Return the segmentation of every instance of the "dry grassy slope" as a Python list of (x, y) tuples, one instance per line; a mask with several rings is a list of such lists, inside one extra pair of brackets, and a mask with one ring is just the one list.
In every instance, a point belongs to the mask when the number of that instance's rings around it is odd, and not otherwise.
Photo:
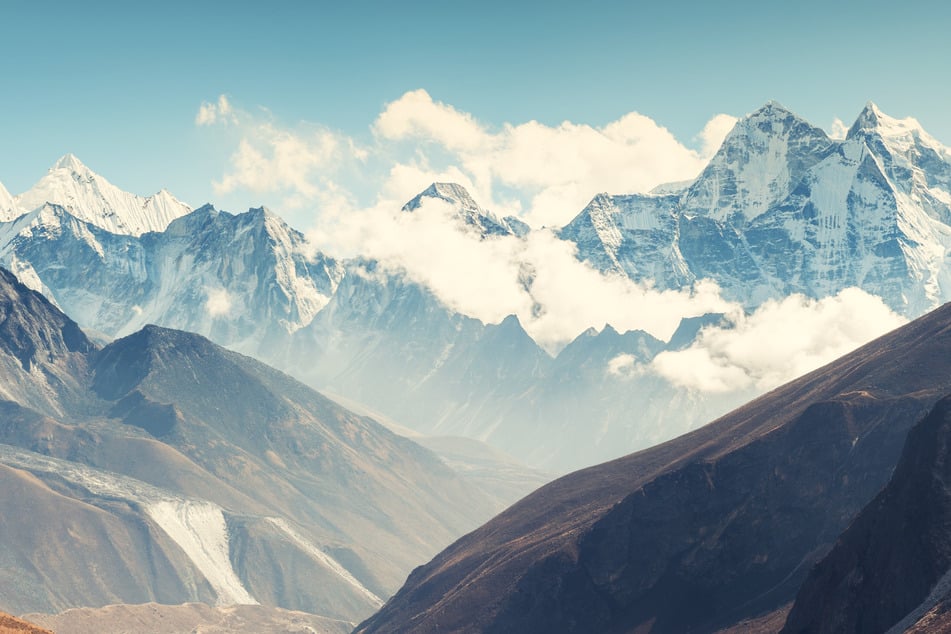
[(60, 634), (127, 634), (131, 632), (161, 632), (165, 634), (191, 634), (198, 631), (204, 634), (258, 634), (264, 632), (275, 634), (346, 634), (352, 630), (352, 623), (324, 618), (310, 614), (262, 606), (244, 606), (214, 607), (202, 604), (164, 605), (151, 603), (136, 605), (112, 605), (99, 608), (76, 608), (57, 614), (29, 614), (25, 616)]
[(44, 629), (24, 620), (12, 616), (4, 613), (0, 613), (0, 634), (53, 634), (50, 630)]
[(775, 610), (792, 600), (807, 571), (886, 481), (897, 461), (906, 432), (951, 386), (951, 306), (945, 306), (825, 367), (769, 393), (704, 428), (654, 448), (566, 476), (532, 494), (474, 532), (461, 539), (412, 574), (402, 589), (380, 612), (361, 626), (361, 632), (628, 631), (652, 622), (653, 631), (710, 631)]

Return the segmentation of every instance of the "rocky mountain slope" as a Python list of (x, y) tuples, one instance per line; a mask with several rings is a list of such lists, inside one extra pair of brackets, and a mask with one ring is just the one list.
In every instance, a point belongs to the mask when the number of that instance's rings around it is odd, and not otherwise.
[(371, 612), (400, 583), (411, 567), (492, 512), (495, 503), (454, 473), (432, 453), (364, 417), (353, 414), (282, 373), (192, 334), (151, 326), (99, 349), (77, 326), (43, 298), (0, 269), (0, 371), (6, 399), (0, 403), (0, 504), (5, 510), (0, 520), (0, 607), (15, 612), (56, 612), (70, 607), (153, 602), (172, 604), (197, 601), (220, 605), (261, 603), (351, 621)]
[(263, 632), (274, 634), (347, 634), (353, 629), (348, 622), (333, 620), (311, 614), (258, 605), (241, 605), (218, 607), (197, 603), (181, 605), (163, 605), (153, 603), (138, 605), (113, 605), (100, 608), (75, 608), (56, 615), (36, 614), (25, 615), (34, 621), (52, 629), (58, 634), (127, 634), (131, 632), (161, 632), (165, 634), (259, 634)]
[(0, 613), (0, 634), (51, 634), (50, 630), (43, 629), (31, 623), (4, 613)]
[(820, 369), (759, 398), (699, 430), (653, 448), (563, 477), (532, 494), (413, 572), (402, 589), (378, 613), (358, 628), (360, 632), (711, 632), (753, 619), (775, 623), (769, 615), (788, 608), (811, 568), (831, 549), (837, 538), (889, 480), (909, 431), (951, 388), (947, 363), (951, 349), (951, 305), (941, 308)]
[(814, 568), (800, 590), (783, 632), (867, 632), (904, 631), (926, 616), (933, 608), (951, 599), (951, 539), (951, 462), (949, 456), (951, 433), (951, 397), (937, 403), (929, 415), (912, 429), (908, 436), (902, 456), (888, 485), (876, 496), (842, 535), (831, 552)]

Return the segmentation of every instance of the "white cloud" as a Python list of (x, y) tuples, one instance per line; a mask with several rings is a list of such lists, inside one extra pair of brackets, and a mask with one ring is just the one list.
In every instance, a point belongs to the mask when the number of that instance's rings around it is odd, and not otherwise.
[(206, 289), (207, 301), (206, 299), (205, 307), (210, 316), (215, 317), (224, 316), (230, 314), (233, 306), (233, 299), (226, 289), (220, 288), (215, 289)]
[(433, 99), (422, 89), (405, 94), (387, 106), (372, 127), (380, 143), (412, 140), (425, 150), (428, 145), (436, 145), (449, 155), (443, 160), (465, 174), (489, 205), (495, 202), (493, 195), (497, 189), (514, 190), (523, 202), (525, 219), (535, 226), (566, 224), (596, 193), (607, 191), (614, 193), (646, 192), (661, 183), (684, 180), (696, 176), (735, 122), (735, 118), (723, 114), (714, 116), (698, 136), (703, 148), (699, 153), (683, 145), (667, 130), (648, 117), (632, 112), (602, 127), (566, 122), (552, 126), (533, 121), (503, 127), (493, 131), (470, 115)]
[(573, 244), (558, 239), (548, 230), (534, 231), (523, 240), (512, 236), (484, 239), (464, 229), (450, 204), (431, 198), (413, 213), (402, 213), (392, 204), (338, 214), (307, 235), (317, 247), (373, 258), (431, 290), (449, 308), (489, 323), (497, 323), (510, 314), (516, 314), (528, 333), (543, 346), (554, 350), (590, 326), (601, 328), (607, 322), (620, 330), (643, 329), (660, 338), (669, 338), (683, 316), (726, 311), (734, 307), (720, 298), (718, 286), (706, 281), (686, 291), (659, 291), (619, 275), (605, 275), (577, 260)]
[(830, 138), (838, 140), (842, 140), (845, 139), (849, 128), (840, 118), (836, 117), (833, 121), (828, 131)]
[(420, 89), (406, 93), (397, 100), (388, 104), (373, 125), (374, 132), (380, 137), (391, 140), (414, 139), (424, 139), (439, 143), (454, 151), (470, 151), (477, 150), (491, 144), (491, 137), (471, 114), (461, 112), (449, 105), (434, 101), (425, 90)]
[(631, 354), (620, 354), (609, 360), (607, 368), (608, 374), (619, 377), (628, 378), (642, 374), (644, 369), (642, 365), (638, 363), (637, 358)]
[(652, 370), (676, 385), (708, 393), (748, 390), (765, 391), (819, 367), (843, 355), (875, 337), (902, 325), (906, 320), (892, 312), (880, 299), (856, 288), (849, 288), (828, 299), (813, 300), (797, 295), (766, 303), (750, 315), (735, 312), (731, 316), (733, 328), (710, 327), (703, 330), (695, 343), (685, 350), (660, 353), (651, 363)]
[(738, 120), (736, 117), (725, 114), (717, 114), (709, 120), (697, 137), (701, 144), (701, 148), (700, 152), (701, 158), (705, 161), (709, 160), (719, 149), (728, 134), (734, 127)]
[(232, 171), (213, 184), (217, 194), (229, 193), (241, 188), (256, 193), (283, 191), (294, 193), (306, 199), (315, 199), (320, 191), (318, 170), (330, 163), (340, 153), (340, 140), (333, 134), (327, 131), (317, 131), (305, 137), (282, 130), (277, 130), (269, 125), (262, 125), (254, 136), (241, 139), (237, 150), (231, 157)]
[(534, 227), (566, 225), (598, 192), (624, 193), (647, 192), (659, 184), (695, 178), (736, 120), (725, 114), (715, 115), (694, 139), (700, 150), (689, 148), (650, 118), (633, 111), (601, 127), (567, 121), (553, 126), (534, 121), (491, 127), (477, 120), (473, 115), (433, 99), (425, 90), (414, 90), (387, 104), (369, 128), (373, 136), (365, 143), (317, 124), (279, 125), (265, 109), (253, 114), (237, 108), (223, 95), (214, 103), (202, 103), (196, 116), (196, 125), (226, 124), (240, 135), (228, 169), (213, 185), (218, 196), (249, 192), (282, 212), (293, 211), (305, 227), (321, 221), (327, 205), (372, 206), (387, 200), (399, 205), (438, 179), (463, 183), (483, 205), (504, 215), (519, 215)]
[(632, 112), (602, 127), (566, 122), (554, 127), (534, 121), (494, 129), (417, 89), (386, 105), (372, 126), (372, 139), (366, 144), (320, 126), (302, 124), (292, 128), (278, 124), (266, 111), (253, 115), (232, 106), (227, 100), (201, 106), (198, 119), (208, 124), (222, 121), (223, 112), (238, 125), (229, 128), (240, 135), (227, 172), (214, 183), (218, 195), (250, 192), (273, 205), (294, 225), (305, 230), (317, 248), (339, 257), (359, 255), (378, 260), (432, 290), (450, 308), (490, 323), (516, 313), (533, 338), (553, 349), (590, 326), (612, 325), (620, 330), (642, 329), (663, 338), (669, 336), (683, 316), (728, 309), (714, 284), (701, 284), (691, 290), (661, 292), (619, 276), (606, 276), (577, 261), (572, 245), (556, 239), (549, 230), (533, 232), (526, 241), (510, 238), (481, 241), (461, 230), (447, 207), (434, 201), (411, 215), (398, 212), (402, 205), (434, 181), (460, 182), (482, 204), (503, 216), (518, 212), (534, 226), (558, 226), (572, 219), (596, 193), (646, 191), (660, 183), (694, 177), (704, 165), (701, 154), (717, 143), (732, 118), (722, 115), (715, 116), (698, 137), (704, 148), (700, 153), (681, 144), (669, 131), (643, 115)]
[(200, 107), (195, 119), (195, 124), (199, 126), (206, 126), (213, 125), (217, 123), (238, 123), (233, 109), (228, 99), (225, 95), (220, 95), (216, 103), (203, 102)]

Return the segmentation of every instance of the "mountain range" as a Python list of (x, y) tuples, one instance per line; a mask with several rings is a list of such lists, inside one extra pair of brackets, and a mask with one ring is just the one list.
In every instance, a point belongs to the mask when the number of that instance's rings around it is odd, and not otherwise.
[(929, 135), (913, 120), (892, 119), (869, 102), (843, 139), (837, 141), (773, 101), (738, 122), (702, 173), (680, 191), (655, 195), (612, 196), (601, 194), (559, 234), (579, 246), (579, 257), (602, 270), (620, 272), (636, 280), (651, 280), (659, 289), (680, 288), (702, 278), (717, 280), (727, 297), (753, 308), (766, 300), (801, 293), (809, 297), (824, 297), (854, 285), (882, 298), (894, 311), (915, 317), (951, 298), (946, 254), (951, 246), (951, 151)]
[[(30, 192), (5, 198), (10, 209), (0, 227), (0, 261), (103, 341), (129, 334), (150, 323), (196, 332), (287, 371), (315, 388), (364, 406), (424, 434), (459, 435), (485, 441), (534, 466), (561, 473), (643, 448), (691, 430), (759, 393), (756, 386), (711, 395), (677, 385), (649, 370), (657, 354), (689, 347), (705, 326), (729, 327), (731, 322), (716, 315), (685, 314), (681, 327), (668, 342), (641, 331), (623, 333), (599, 323), (559, 350), (542, 349), (513, 315), (497, 324), (484, 323), (450, 307), (438, 292), (389, 263), (361, 257), (341, 259), (317, 250), (276, 215), (259, 208), (235, 216), (207, 205), (191, 211), (183, 205), (148, 206), (143, 198), (117, 194), (109, 183), (68, 154)], [(876, 296), (900, 314), (913, 319), (951, 296), (946, 253), (951, 245), (951, 153), (912, 120), (894, 120), (869, 103), (843, 139), (835, 139), (772, 101), (739, 121), (705, 169), (691, 182), (659, 188), (647, 195), (598, 195), (566, 226), (549, 231), (575, 247), (578, 259), (609, 276), (623, 276), (658, 289), (689, 290), (700, 280), (715, 280), (725, 297), (749, 309), (794, 293), (822, 299), (854, 285)], [(503, 218), (483, 208), (459, 184), (435, 183), (406, 204), (401, 213), (414, 213), (430, 200), (453, 208), (461, 230), (482, 241), (523, 240), (532, 230), (514, 217)], [(638, 372), (615, 372), (622, 360)], [(594, 434), (585, 419), (599, 421)]]
[[(0, 261), (17, 275), (0, 269), (0, 500), (0, 610), (46, 612), (87, 605), (119, 619), (138, 618), (108, 605), (263, 605), (241, 617), (277, 624), (293, 617), (280, 610), (304, 610), (336, 629), (370, 615), (396, 589), (410, 569), (544, 477), (463, 436), (492, 444), (532, 464), (562, 472), (647, 447), (633, 454), (571, 474), (539, 489), (412, 572), (402, 588), (359, 631), (778, 631), (926, 629), (948, 618), (947, 481), (950, 315), (947, 306), (701, 427), (756, 391), (698, 394), (645, 369), (661, 354), (691, 347), (713, 328), (731, 328), (729, 314), (687, 314), (669, 339), (597, 324), (557, 350), (541, 348), (514, 314), (490, 324), (453, 309), (439, 291), (388, 261), (323, 253), (267, 209), (233, 215), (206, 205), (193, 210), (164, 190), (149, 198), (126, 194), (67, 154), (28, 192), (13, 196), (0, 186)], [(856, 285), (910, 319), (947, 301), (951, 220), (951, 153), (911, 120), (895, 120), (869, 103), (843, 139), (834, 139), (774, 102), (741, 119), (698, 178), (644, 195), (599, 195), (566, 227), (539, 230), (482, 208), (461, 185), (435, 182), (395, 213), (414, 215), (435, 202), (452, 210), (456, 229), (480, 244), (528, 240), (539, 231), (571, 244), (579, 261), (610, 277), (664, 290), (689, 291), (708, 279), (748, 311), (795, 293), (822, 299)], [(221, 624), (228, 613), (183, 607), (164, 616)], [(531, 295), (535, 272), (526, 269), (520, 280)], [(904, 540), (907, 526), (920, 527), (920, 535)]]
[(121, 603), (263, 604), (352, 622), (369, 614), (397, 587), (411, 567), (497, 510), (497, 501), (453, 471), (433, 453), (365, 417), (350, 412), (280, 372), (189, 333), (149, 326), (100, 348), (76, 324), (43, 297), (0, 268), (0, 480), (0, 544), (0, 608), (13, 613), (48, 612)]

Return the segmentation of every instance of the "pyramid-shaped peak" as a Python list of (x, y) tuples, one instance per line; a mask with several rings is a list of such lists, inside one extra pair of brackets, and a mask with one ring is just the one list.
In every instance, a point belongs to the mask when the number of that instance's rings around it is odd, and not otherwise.
[(728, 146), (732, 144), (746, 144), (751, 135), (759, 136), (763, 135), (770, 136), (777, 135), (786, 137), (791, 135), (800, 138), (808, 137), (816, 140), (820, 140), (828, 136), (824, 132), (778, 102), (774, 101), (769, 101), (758, 109), (739, 120), (733, 129), (727, 136), (724, 144)]
[(406, 204), (403, 208), (404, 211), (414, 211), (420, 207), (425, 199), (439, 199), (467, 210), (481, 211), (480, 207), (475, 201), (464, 186), (456, 183), (448, 182), (434, 182), (428, 187)]
[(777, 101), (773, 100), (769, 100), (769, 101), (749, 115), (748, 115), (747, 119), (756, 119), (770, 117), (785, 117), (791, 115), (796, 116), (794, 113)]
[(875, 133), (884, 137), (903, 137), (913, 134), (919, 136), (926, 134), (920, 124), (915, 118), (909, 117), (902, 119), (897, 119), (886, 114), (874, 103), (869, 101), (859, 115), (847, 134), (847, 138), (852, 138), (869, 133)]
[(474, 201), (466, 188), (458, 183), (446, 182), (435, 182), (425, 191), (431, 196), (452, 199), (461, 202)]
[(59, 170), (66, 170), (75, 172), (84, 171), (89, 171), (87, 167), (72, 153), (67, 153), (58, 159), (50, 171)]

